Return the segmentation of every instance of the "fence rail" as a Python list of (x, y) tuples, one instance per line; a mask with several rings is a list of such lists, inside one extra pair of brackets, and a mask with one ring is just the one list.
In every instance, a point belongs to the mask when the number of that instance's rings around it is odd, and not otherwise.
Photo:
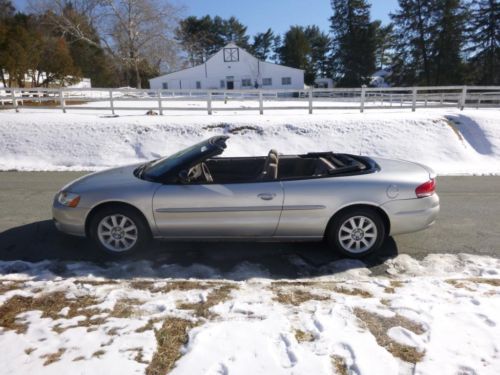
[(171, 111), (205, 111), (210, 115), (215, 111), (258, 111), (261, 115), (266, 110), (305, 110), (311, 114), (316, 110), (358, 109), (362, 112), (367, 109), (406, 108), (414, 111), (418, 108), (439, 108), (446, 107), (471, 108), (500, 107), (500, 86), (427, 86), (429, 87), (351, 88), (288, 90), (186, 90), (158, 90), (122, 88), (118, 89), (102, 88), (0, 88), (0, 109), (12, 108), (19, 112), (22, 108), (31, 107), (62, 110), (65, 114), (68, 110), (95, 110), (110, 111), (113, 115), (118, 111), (139, 110), (156, 111), (161, 115)]

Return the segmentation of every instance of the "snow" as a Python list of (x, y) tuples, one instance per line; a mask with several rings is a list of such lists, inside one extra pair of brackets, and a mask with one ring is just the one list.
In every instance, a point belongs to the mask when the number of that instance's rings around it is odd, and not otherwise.
[[(145, 116), (143, 110), (136, 113), (127, 112), (115, 118), (104, 117), (102, 111), (71, 110), (66, 114), (51, 110), (22, 109), (20, 113), (0, 111), (0, 170), (34, 170), (41, 171), (96, 170), (144, 161), (166, 155), (213, 135), (222, 134), (231, 135), (225, 155), (265, 155), (272, 147), (285, 154), (319, 151), (333, 151), (410, 160), (427, 164), (442, 175), (500, 174), (500, 111), (493, 109), (419, 109), (414, 113), (407, 109), (367, 110), (362, 115), (354, 110), (318, 111), (309, 116), (305, 110), (266, 111), (263, 117), (251, 112), (215, 111), (213, 116), (186, 111), (172, 112), (165, 116)], [(204, 106), (204, 102), (193, 102), (198, 106)], [(285, 106), (289, 102), (279, 102)]]
[[(84, 316), (69, 318), (69, 308), (63, 308), (56, 319), (42, 316), (41, 311), (27, 311), (17, 317), (18, 322), (26, 322), (28, 328), (24, 334), (0, 327), (0, 373), (73, 374), (142, 374), (158, 348), (153, 329), (139, 330), (151, 319), (156, 319), (154, 326), (158, 330), (166, 317), (178, 317), (198, 323), (187, 332), (188, 342), (179, 348), (181, 354), (171, 374), (335, 374), (334, 358), (340, 358), (350, 372), (358, 374), (500, 374), (499, 340), (500, 334), (500, 259), (467, 254), (432, 254), (419, 261), (403, 254), (388, 260), (381, 266), (388, 271), (383, 276), (374, 276), (359, 260), (349, 266), (361, 269), (356, 273), (341, 272), (322, 277), (275, 281), (265, 276), (249, 279), (237, 278), (236, 269), (224, 271), (206, 268), (201, 279), (195, 264), (184, 268), (173, 264), (154, 265), (150, 262), (123, 261), (109, 264), (73, 263), (46, 261), (38, 263), (17, 262), (0, 262), (0, 285), (18, 282), (26, 284), (0, 294), (0, 307), (15, 295), (40, 297), (45, 293), (63, 291), (68, 298), (92, 296), (98, 300), (95, 315), (108, 318), (91, 329), (77, 325)], [(221, 284), (234, 287), (227, 298), (211, 307), (209, 317), (200, 317), (192, 310), (180, 308), (180, 303), (202, 303), (208, 301), (211, 292)], [(128, 317), (107, 317), (117, 302), (124, 298), (139, 300), (137, 311)], [(294, 305), (276, 298), (281, 293), (293, 293), (298, 291), (312, 293), (312, 297)], [(408, 352), (413, 351), (422, 358), (411, 363), (398, 358), (387, 343), (402, 346)], [(350, 268), (346, 261), (336, 261), (328, 267), (341, 271)], [(191, 288), (161, 289), (188, 280), (194, 284)], [(47, 355), (59, 352), (63, 353), (53, 363), (44, 365)], [(381, 323), (374, 330), (361, 312)], [(152, 288), (141, 288), (137, 282), (150, 281)], [(241, 264), (237, 271), (243, 273), (253, 264)], [(302, 340), (297, 331), (308, 334)], [(138, 360), (139, 347), (143, 358)]]

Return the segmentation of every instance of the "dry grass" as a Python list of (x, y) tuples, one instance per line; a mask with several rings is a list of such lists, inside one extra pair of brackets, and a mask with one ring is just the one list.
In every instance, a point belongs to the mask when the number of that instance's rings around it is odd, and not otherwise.
[(344, 358), (340, 356), (336, 355), (332, 355), (331, 358), (333, 367), (335, 368), (335, 372), (338, 374), (343, 375), (347, 375), (349, 374), (347, 365)]
[(130, 282), (130, 287), (134, 289), (144, 290), (148, 290), (152, 293), (167, 293), (176, 290), (181, 291), (198, 290), (206, 290), (222, 284), (218, 282), (202, 282), (186, 280), (182, 281), (177, 281), (169, 282), (165, 285), (161, 287), (155, 286), (156, 282), (145, 280), (139, 280)]
[(110, 285), (114, 285), (118, 284), (118, 282), (114, 280), (76, 280), (75, 279), (74, 284), (79, 285), (88, 285), (95, 286)]
[(0, 306), (0, 326), (8, 330), (13, 330), (20, 334), (27, 330), (27, 324), (18, 322), (16, 318), (19, 314), (35, 310), (42, 312), (42, 317), (47, 318), (56, 319), (60, 318), (59, 312), (65, 307), (69, 307), (69, 311), (65, 318), (73, 318), (77, 316), (84, 316), (85, 320), (79, 322), (78, 326), (90, 326), (98, 324), (102, 324), (102, 319), (92, 319), (93, 316), (101, 312), (99, 309), (89, 308), (99, 302), (95, 297), (89, 296), (80, 297), (76, 299), (71, 299), (67, 298), (64, 292), (53, 292), (47, 293), (37, 297), (28, 297), (16, 295), (9, 299)]
[(6, 280), (4, 281), (0, 281), (0, 295), (13, 290), (22, 289), (24, 286), (24, 282), (23, 282), (16, 280)]
[(386, 287), (384, 290), (385, 293), (395, 294), (395, 289), (403, 286), (403, 282), (402, 282), (398, 280), (391, 280), (390, 282), (390, 286)]
[(110, 317), (119, 318), (129, 318), (133, 316), (138, 316), (138, 310), (137, 306), (141, 305), (143, 303), (139, 299), (131, 298), (124, 298), (119, 300), (115, 304), (113, 309), (109, 315)]
[(297, 330), (294, 330), (294, 334), (297, 341), (298, 342), (300, 343), (305, 342), (311, 342), (315, 340), (315, 337), (309, 332), (303, 331), (299, 329), (295, 329)]
[(149, 364), (149, 362), (145, 361), (143, 358), (144, 354), (143, 353), (143, 349), (140, 347), (136, 347), (134, 348), (127, 349), (124, 351), (131, 352), (136, 352), (136, 356), (134, 358), (135, 361), (142, 364)]
[(135, 332), (137, 333), (141, 333), (149, 330), (153, 330), (154, 328), (154, 324), (161, 321), (163, 319), (159, 318), (152, 318), (154, 319), (149, 319), (147, 323), (143, 326), (136, 329)]
[(92, 357), (99, 358), (103, 356), (106, 352), (106, 351), (101, 349), (99, 350), (98, 350), (92, 354)]
[(283, 304), (298, 306), (306, 302), (313, 300), (319, 301), (323, 301), (330, 300), (330, 297), (311, 293), (303, 288), (293, 288), (275, 287), (273, 282), (271, 289), (275, 294), (273, 300)]
[(77, 357), (72, 360), (73, 362), (85, 360), (85, 357), (83, 356), (79, 356)]
[(184, 303), (182, 302), (178, 303), (177, 308), (184, 310), (193, 310), (195, 316), (199, 318), (213, 319), (216, 315), (209, 310), (214, 306), (227, 300), (233, 290), (237, 289), (237, 285), (225, 284), (221, 284), (220, 286), (210, 292), (205, 300), (197, 303)]
[(449, 279), (445, 281), (457, 288), (461, 288), (466, 289), (470, 291), (474, 291), (475, 290), (471, 288), (470, 284), (484, 284), (495, 287), (499, 287), (500, 285), (500, 279), (498, 278), (467, 278), (463, 279)]
[(45, 366), (47, 366), (55, 362), (59, 361), (66, 350), (65, 348), (60, 348), (57, 352), (43, 355), (39, 358), (46, 359), (44, 363), (42, 364)]
[(35, 348), (30, 347), (28, 348), (27, 348), (24, 350), (25, 354), (29, 355), (37, 349)]
[(420, 352), (412, 347), (400, 344), (390, 338), (387, 333), (388, 330), (393, 327), (399, 326), (409, 330), (417, 334), (423, 334), (425, 331), (422, 326), (402, 316), (397, 314), (393, 317), (388, 318), (368, 311), (360, 308), (355, 308), (354, 312), (358, 319), (360, 319), (375, 338), (378, 344), (386, 349), (394, 356), (406, 362), (412, 363), (414, 364), (421, 361), (425, 354), (424, 352)]
[(174, 317), (168, 317), (164, 322), (162, 326), (159, 330), (155, 330), (155, 334), (157, 342), (157, 349), (153, 356), (152, 360), (146, 369), (146, 375), (163, 375), (169, 372), (173, 367), (175, 363), (181, 356), (180, 350), (182, 346), (186, 344), (188, 340), (188, 332), (194, 325), (191, 321)]
[(359, 296), (363, 298), (370, 298), (374, 296), (368, 291), (353, 287), (354, 288), (338, 285), (342, 283), (340, 282), (314, 281), (303, 281), (291, 282), (281, 281), (277, 281), (272, 283), (271, 289), (276, 290), (277, 288), (292, 287), (300, 287), (306, 289), (319, 289), (352, 296)]

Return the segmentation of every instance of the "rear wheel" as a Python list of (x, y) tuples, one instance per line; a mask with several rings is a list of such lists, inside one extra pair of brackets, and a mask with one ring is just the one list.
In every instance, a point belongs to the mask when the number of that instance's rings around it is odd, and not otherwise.
[(90, 224), (90, 235), (95, 244), (104, 252), (117, 256), (122, 256), (136, 251), (144, 247), (148, 242), (151, 236), (147, 224), (141, 216), (134, 210), (129, 207), (107, 207), (97, 212), (92, 218)]
[(375, 210), (368, 208), (355, 208), (341, 213), (330, 226), (327, 233), (327, 239), (330, 246), (337, 251), (346, 256), (352, 258), (361, 258), (379, 249), (385, 239), (386, 231), (384, 223), (381, 217)]

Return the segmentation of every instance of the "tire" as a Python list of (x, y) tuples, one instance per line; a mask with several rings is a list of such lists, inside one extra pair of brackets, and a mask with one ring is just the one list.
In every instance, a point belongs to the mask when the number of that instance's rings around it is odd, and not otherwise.
[(98, 248), (105, 253), (117, 257), (119, 257), (136, 252), (144, 248), (149, 242), (151, 238), (151, 233), (148, 225), (142, 216), (135, 210), (129, 207), (117, 206), (109, 206), (98, 211), (91, 217), (89, 230), (91, 239)]
[(327, 240), (330, 247), (344, 256), (351, 258), (362, 258), (376, 251), (380, 248), (386, 237), (386, 230), (384, 222), (380, 215), (375, 210), (368, 208), (353, 208), (342, 213), (334, 219), (327, 231)]

